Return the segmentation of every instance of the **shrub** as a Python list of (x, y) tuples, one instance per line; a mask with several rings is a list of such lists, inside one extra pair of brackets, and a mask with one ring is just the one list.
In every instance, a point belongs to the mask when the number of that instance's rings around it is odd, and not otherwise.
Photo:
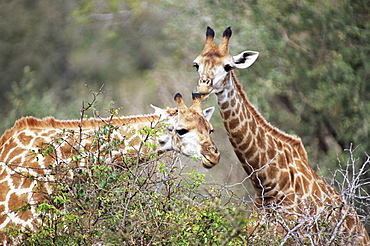
[[(38, 150), (38, 154), (54, 158), (54, 164), (50, 166), (48, 171), (52, 177), (48, 182), (53, 188), (51, 195), (42, 188), (45, 181), (40, 182), (40, 189), (34, 192), (42, 193), (46, 200), (36, 204), (25, 204), (18, 209), (26, 211), (34, 205), (38, 215), (39, 225), (37, 231), (22, 230), (12, 227), (7, 229), (10, 236), (22, 238), (22, 245), (231, 245), (281, 245), (292, 242), (305, 245), (313, 244), (308, 237), (301, 238), (298, 230), (305, 230), (312, 225), (317, 227), (325, 244), (335, 242), (334, 232), (327, 222), (306, 216), (303, 224), (298, 224), (282, 215), (281, 211), (273, 211), (271, 224), (259, 219), (249, 219), (250, 204), (235, 196), (231, 190), (225, 193), (228, 188), (224, 186), (208, 186), (205, 180), (205, 176), (190, 169), (185, 169), (178, 165), (179, 156), (171, 152), (160, 155), (153, 151), (122, 156), (119, 162), (112, 162), (104, 157), (117, 150), (118, 142), (105, 136), (117, 130), (114, 126), (107, 124), (94, 131), (97, 147), (81, 150), (77, 147), (82, 143), (75, 143), (74, 149), (76, 150), (69, 163), (61, 162), (54, 154), (53, 143), (47, 144)], [(369, 157), (360, 169), (356, 168), (357, 160), (353, 158), (353, 152), (351, 148), (346, 170), (335, 172), (342, 175), (341, 179), (346, 180), (339, 188), (351, 205), (368, 203), (369, 196), (362, 187), (369, 182), (360, 178), (368, 171)], [(287, 230), (284, 237), (274, 234), (277, 225), (281, 225)], [(81, 110), (82, 121), (86, 110), (93, 108), (97, 94), (95, 94), (93, 101)], [(157, 135), (156, 129), (143, 129), (143, 133), (150, 135)], [(116, 114), (117, 110), (110, 108), (112, 116)], [(60, 143), (64, 139), (56, 139), (54, 143)], [(357, 174), (350, 170), (360, 170)], [(370, 218), (364, 215), (364, 219)], [(145, 146), (151, 148), (155, 146)]]

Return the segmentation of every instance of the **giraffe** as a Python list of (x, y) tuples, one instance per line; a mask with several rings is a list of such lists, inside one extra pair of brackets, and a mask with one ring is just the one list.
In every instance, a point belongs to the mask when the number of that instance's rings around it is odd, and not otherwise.
[[(6, 131), (0, 139), (0, 245), (11, 245), (19, 243), (19, 239), (9, 239), (3, 229), (10, 226), (37, 231), (38, 219), (33, 205), (26, 211), (17, 209), (26, 204), (36, 204), (43, 201), (43, 194), (36, 191), (42, 183), (46, 193), (51, 194), (53, 189), (52, 185), (45, 185), (56, 178), (51, 174), (50, 165), (66, 166), (73, 167), (75, 154), (92, 154), (96, 158), (104, 158), (108, 164), (116, 163), (124, 155), (136, 155), (149, 152), (144, 143), (152, 143), (157, 145), (156, 151), (160, 153), (165, 151), (174, 150), (188, 157), (195, 157), (201, 160), (204, 167), (209, 168), (219, 162), (219, 152), (210, 136), (213, 129), (209, 121), (214, 111), (214, 107), (209, 108), (202, 111), (201, 104), (201, 98), (199, 94), (193, 94), (193, 104), (189, 109), (178, 92), (174, 98), (178, 107), (174, 109), (162, 109), (154, 106), (155, 114), (103, 119), (92, 119), (62, 121), (51, 118), (37, 119), (32, 117), (20, 118), (12, 128)], [(106, 153), (104, 143), (99, 146), (100, 140), (109, 138), (118, 143), (119, 150)], [(157, 129), (156, 135), (150, 136), (144, 132), (148, 129)], [(101, 132), (108, 126), (115, 131), (109, 131), (97, 137), (97, 131)], [(89, 164), (81, 161), (77, 167), (85, 167)], [(47, 154), (39, 154), (44, 152), (50, 150)]]
[[(193, 65), (197, 70), (200, 76), (197, 86), (198, 93), (202, 94), (205, 101), (212, 94), (216, 95), (223, 123), (235, 153), (251, 181), (255, 191), (254, 208), (261, 215), (271, 215), (274, 210), (280, 211), (287, 218), (295, 218), (296, 223), (294, 229), (280, 228), (277, 234), (284, 235), (283, 243), (300, 224), (301, 228), (317, 227), (312, 218), (317, 218), (329, 220), (334, 228), (330, 233), (327, 242), (334, 243), (335, 236), (344, 237), (335, 243), (350, 245), (370, 245), (370, 239), (356, 212), (337, 191), (324, 181), (309, 165), (306, 151), (299, 137), (287, 134), (268, 123), (249, 101), (245, 92), (235, 76), (233, 69), (244, 69), (252, 65), (260, 53), (253, 51), (245, 51), (235, 56), (230, 56), (228, 44), (232, 33), (230, 26), (224, 31), (221, 43), (217, 47), (214, 42), (215, 31), (207, 26), (206, 37), (206, 42), (202, 52), (194, 61)], [(321, 245), (324, 239), (318, 234), (325, 232), (329, 233), (322, 228), (316, 229), (305, 229), (312, 234), (316, 230), (316, 237), (310, 238), (312, 244)], [(347, 242), (345, 237), (349, 238)]]

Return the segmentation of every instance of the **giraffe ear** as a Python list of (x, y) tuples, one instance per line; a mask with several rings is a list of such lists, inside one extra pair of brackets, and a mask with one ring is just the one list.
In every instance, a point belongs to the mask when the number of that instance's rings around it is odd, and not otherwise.
[(241, 69), (244, 69), (252, 65), (256, 60), (259, 54), (259, 52), (251, 51), (245, 51), (239, 54), (240, 55), (233, 56), (234, 67)]
[(162, 120), (168, 117), (169, 115), (167, 111), (167, 110), (157, 107), (151, 104), (149, 105), (155, 110), (155, 114), (160, 116), (160, 120)]
[(210, 107), (208, 108), (203, 110), (204, 117), (208, 120), (206, 121), (210, 121), (210, 120), (214, 112), (215, 108), (216, 107)]

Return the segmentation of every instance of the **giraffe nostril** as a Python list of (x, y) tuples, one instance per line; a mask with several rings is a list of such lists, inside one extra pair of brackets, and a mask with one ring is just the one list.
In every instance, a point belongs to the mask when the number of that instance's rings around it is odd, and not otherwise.
[(212, 80), (208, 78), (206, 79), (201, 79), (199, 80), (199, 84), (203, 84), (210, 85), (212, 84)]
[(218, 154), (219, 152), (217, 148), (215, 147), (210, 147), (209, 146), (208, 151), (213, 153), (215, 154)]

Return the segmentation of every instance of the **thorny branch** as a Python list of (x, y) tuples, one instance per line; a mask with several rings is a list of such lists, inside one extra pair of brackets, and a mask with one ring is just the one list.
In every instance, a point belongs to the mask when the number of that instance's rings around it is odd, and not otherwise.
[[(94, 107), (95, 103), (97, 102), (97, 98), (103, 91), (104, 83), (100, 88), (98, 92), (92, 92), (93, 98), (91, 102), (89, 104), (89, 101), (85, 107), (85, 101), (82, 102), (82, 107), (80, 111), (80, 121), (79, 128), (80, 138), (79, 143), (83, 142), (82, 141), (83, 122), (83, 121), (85, 117), (85, 112), (90, 109)], [(90, 90), (91, 92), (91, 89)]]

